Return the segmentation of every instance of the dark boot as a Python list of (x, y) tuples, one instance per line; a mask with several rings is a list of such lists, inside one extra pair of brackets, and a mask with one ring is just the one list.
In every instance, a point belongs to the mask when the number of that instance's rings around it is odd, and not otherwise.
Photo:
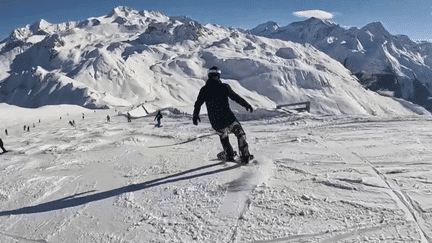
[(229, 141), (229, 137), (224, 137), (224, 139), (221, 135), (220, 139), (222, 146), (224, 150), (225, 156), (225, 160), (228, 161), (234, 161), (235, 153), (235, 152), (232, 147)]
[(234, 156), (227, 156), (227, 155), (225, 151), (223, 151), (217, 154), (217, 158), (224, 161), (235, 162), (235, 156), (237, 156), (237, 152), (234, 151)]
[(241, 164), (248, 164), (252, 159), (253, 161), (254, 157), (253, 155), (250, 155), (246, 156), (241, 156)]

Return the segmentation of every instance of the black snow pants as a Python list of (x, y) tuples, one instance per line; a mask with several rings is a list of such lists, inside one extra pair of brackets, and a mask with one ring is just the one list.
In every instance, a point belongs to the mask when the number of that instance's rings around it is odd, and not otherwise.
[(250, 155), (248, 147), (248, 143), (246, 141), (246, 135), (241, 125), (238, 121), (236, 121), (232, 123), (232, 124), (225, 128), (217, 130), (216, 131), (220, 138), (221, 143), (225, 152), (227, 156), (234, 156), (234, 151), (229, 141), (229, 133), (232, 133), (237, 137), (240, 156), (245, 157)]

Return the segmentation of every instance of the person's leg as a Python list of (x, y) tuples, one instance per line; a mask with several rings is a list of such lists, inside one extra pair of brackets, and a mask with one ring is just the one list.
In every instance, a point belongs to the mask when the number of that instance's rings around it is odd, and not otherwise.
[(234, 158), (234, 151), (229, 141), (229, 133), (228, 129), (219, 129), (221, 130), (217, 130), (217, 134), (219, 135), (221, 143), (227, 159), (231, 159), (230, 160)]
[(243, 158), (249, 158), (250, 154), (248, 147), (248, 143), (246, 141), (246, 135), (241, 125), (237, 120), (236, 122), (234, 122), (232, 126), (232, 130), (231, 130), (237, 138), (238, 140), (238, 144), (240, 155)]

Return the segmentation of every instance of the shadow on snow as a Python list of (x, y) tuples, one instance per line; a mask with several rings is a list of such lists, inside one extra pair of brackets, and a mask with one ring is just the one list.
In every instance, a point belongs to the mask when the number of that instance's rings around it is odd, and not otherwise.
[(173, 178), (197, 171), (225, 164), (225, 162), (220, 162), (218, 163), (212, 164), (189, 170), (165, 177), (145, 182), (138, 184), (134, 184), (119, 188), (86, 196), (82, 195), (97, 191), (94, 190), (77, 194), (53, 201), (44, 203), (38, 205), (20, 208), (20, 209), (5, 211), (0, 212), (0, 216), (16, 215), (21, 214), (29, 214), (45, 212), (63, 209), (77, 206), (105, 199), (125, 193), (132, 192), (157, 186), (169, 183), (181, 181), (204, 176), (218, 173), (234, 169), (242, 166), (239, 164), (215, 170), (192, 175), (185, 176), (178, 178)]

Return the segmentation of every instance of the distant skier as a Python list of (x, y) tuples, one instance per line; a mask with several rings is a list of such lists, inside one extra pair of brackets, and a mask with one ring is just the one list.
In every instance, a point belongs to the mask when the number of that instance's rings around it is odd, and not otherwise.
[(3, 144), (3, 142), (0, 137), (0, 148), (1, 148), (3, 152), (1, 153), (5, 153), (8, 151), (4, 148)]
[(26, 131), (27, 126), (25, 124), (24, 127), (24, 131)]
[(198, 121), (201, 122), (199, 116), (200, 108), (205, 101), (209, 119), (212, 126), (220, 137), (220, 140), (224, 151), (218, 154), (218, 158), (222, 158), (228, 161), (234, 161), (235, 153), (229, 141), (229, 133), (234, 133), (238, 140), (238, 145), (240, 152), (240, 156), (242, 164), (247, 164), (253, 157), (249, 151), (245, 133), (241, 125), (229, 107), (228, 98), (229, 98), (246, 108), (247, 111), (253, 112), (252, 106), (246, 101), (231, 89), (229, 85), (221, 82), (220, 77), (221, 72), (217, 67), (213, 66), (208, 70), (208, 79), (204, 87), (202, 87), (200, 91), (194, 106), (193, 119), (193, 124), (198, 126)]
[(161, 124), (161, 120), (163, 117), (160, 110), (158, 110), (158, 114), (157, 112), (155, 119), (154, 120), (158, 119), (157, 120), (157, 125), (155, 126), (160, 127), (162, 126)]
[(107, 123), (110, 123), (110, 116), (108, 114), (106, 118), (107, 119)]
[(5, 131), (6, 136), (8, 136), (8, 130), (6, 128)]
[(127, 112), (127, 121), (130, 122), (131, 122), (131, 116), (129, 112)]

